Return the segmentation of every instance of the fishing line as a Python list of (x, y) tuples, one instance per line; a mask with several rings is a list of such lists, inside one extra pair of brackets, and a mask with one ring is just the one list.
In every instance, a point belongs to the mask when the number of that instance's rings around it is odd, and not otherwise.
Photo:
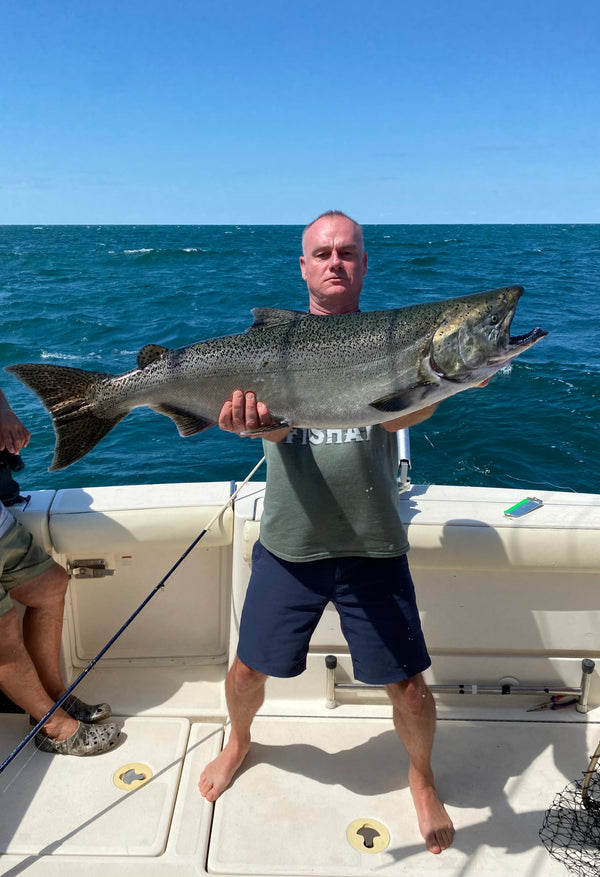
[[(2, 794), (6, 794), (15, 783), (33, 758), (37, 756), (38, 752), (37, 747), (32, 747), (31, 751), (28, 757), (23, 761), (13, 777), (8, 782), (6, 786), (2, 790)], [(7, 759), (7, 766), (10, 763)]]
[(219, 510), (188, 547), (166, 574), (139, 605), (119, 629), (82, 671), (76, 679), (50, 709), (6, 759), (0, 765), (0, 775), (61, 705), (128, 627), (155, 595), (158, 591), (162, 589), (167, 581), (210, 529), (232, 503), (242, 489), (250, 480), (265, 461), (265, 457), (263, 456)]

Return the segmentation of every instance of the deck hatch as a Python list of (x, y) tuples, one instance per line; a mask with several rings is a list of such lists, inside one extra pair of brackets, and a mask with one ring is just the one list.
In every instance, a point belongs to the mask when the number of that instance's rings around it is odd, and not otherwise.
[[(246, 763), (228, 790), (216, 801), (207, 864), (209, 874), (269, 877), (317, 874), (321, 877), (362, 877), (379, 874), (394, 877), (411, 873), (429, 877), (465, 874), (505, 877), (508, 872), (546, 877), (558, 877), (562, 865), (552, 860), (540, 842), (539, 829), (557, 791), (586, 767), (586, 755), (599, 736), (598, 725), (573, 711), (566, 720), (545, 721), (438, 719), (434, 757), (437, 783), (457, 830), (455, 843), (439, 857), (428, 852), (419, 831), (407, 783), (408, 760), (388, 718), (313, 718), (257, 716), (253, 728), (253, 742)], [(389, 832), (390, 842), (386, 847), (370, 828), (384, 835), (378, 823)], [(349, 843), (348, 831), (354, 822), (359, 844)]]
[[(93, 758), (67, 758), (34, 751), (32, 757), (22, 759), (5, 779), (10, 788), (3, 800), (3, 818), (0, 822), (0, 853), (2, 860), (11, 855), (48, 857), (91, 856), (117, 857), (122, 856), (156, 857), (161, 855), (165, 848), (176, 802), (181, 769), (189, 735), (189, 721), (182, 718), (138, 717), (117, 720), (124, 726), (121, 740), (111, 751)], [(0, 730), (0, 741), (3, 752), (10, 747), (9, 738), (18, 740), (28, 726), (25, 717), (11, 715)], [(134, 768), (127, 778), (149, 772), (149, 762), (152, 766), (153, 782), (141, 781), (133, 795), (135, 781), (121, 791), (112, 780), (116, 774), (125, 775)], [(37, 807), (29, 806), (34, 795)], [(142, 755), (144, 762), (133, 761)]]

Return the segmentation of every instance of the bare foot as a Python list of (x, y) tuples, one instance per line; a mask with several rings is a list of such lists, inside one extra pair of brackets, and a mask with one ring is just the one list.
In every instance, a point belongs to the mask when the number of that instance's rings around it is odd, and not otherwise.
[(230, 740), (216, 758), (206, 766), (201, 775), (198, 787), (201, 794), (210, 802), (214, 802), (230, 784), (235, 774), (241, 766), (248, 752), (249, 745), (239, 746)]
[(414, 805), (417, 813), (419, 828), (424, 839), (428, 850), (434, 854), (439, 854), (452, 844), (454, 836), (454, 828), (451, 820), (438, 795), (434, 786), (427, 786), (419, 789), (411, 789)]

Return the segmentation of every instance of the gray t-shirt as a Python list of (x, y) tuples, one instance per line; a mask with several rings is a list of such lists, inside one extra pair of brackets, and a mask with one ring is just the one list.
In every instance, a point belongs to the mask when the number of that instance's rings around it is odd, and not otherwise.
[(408, 540), (400, 519), (397, 480), (397, 437), (378, 425), (363, 428), (321, 429), (292, 429), (284, 441), (277, 443), (263, 441), (267, 464), (267, 482), (260, 534), (262, 544), (273, 554), (288, 561), (309, 561), (331, 557), (352, 556), (391, 557), (403, 555), (408, 551)]

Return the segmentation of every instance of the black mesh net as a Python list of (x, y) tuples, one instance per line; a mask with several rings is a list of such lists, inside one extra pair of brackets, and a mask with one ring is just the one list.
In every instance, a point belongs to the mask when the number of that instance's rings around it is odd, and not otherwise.
[(600, 744), (582, 781), (574, 781), (555, 797), (551, 807), (546, 813), (540, 833), (540, 837), (551, 856), (562, 864), (573, 874), (583, 877), (598, 877), (600, 873), (600, 775), (597, 769), (597, 763), (600, 757)]

